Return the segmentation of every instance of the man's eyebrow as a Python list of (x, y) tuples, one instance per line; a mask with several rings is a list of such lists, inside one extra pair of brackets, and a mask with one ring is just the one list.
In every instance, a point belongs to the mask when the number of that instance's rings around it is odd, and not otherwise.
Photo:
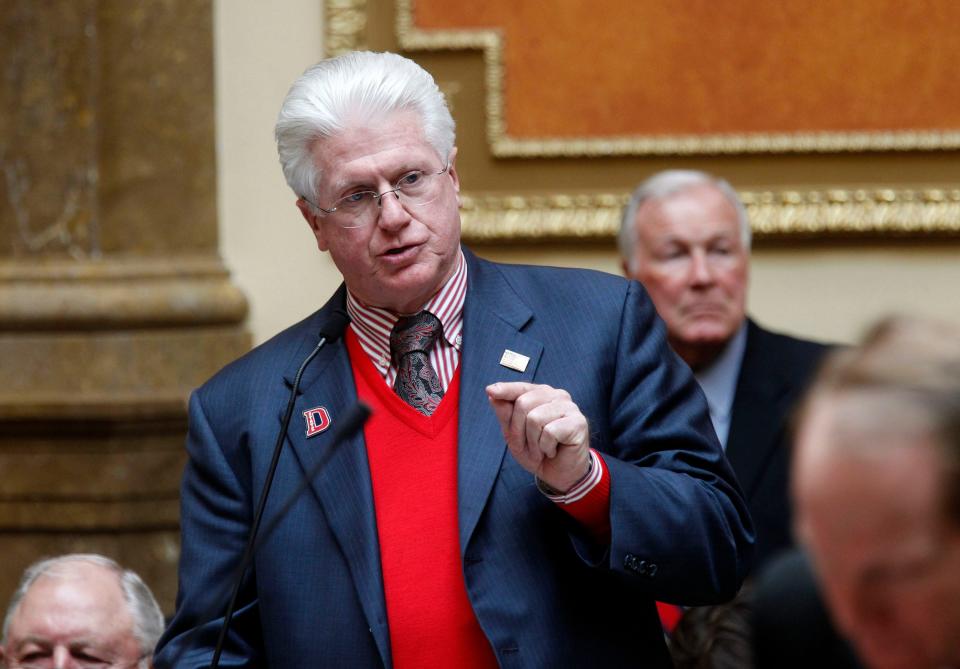
[(33, 635), (29, 635), (18, 640), (14, 647), (15, 649), (19, 649), (28, 644), (34, 644), (45, 648), (53, 645), (50, 641), (44, 637)]
[[(338, 180), (331, 185), (335, 194), (352, 188), (362, 188), (376, 191), (375, 183), (380, 176), (373, 176), (368, 173), (361, 176), (349, 176)], [(384, 178), (392, 185), (408, 173), (414, 171), (430, 171), (419, 161), (406, 159), (395, 167), (383, 173)]]
[(369, 184), (369, 180), (368, 175), (364, 177), (356, 177), (340, 179), (332, 185), (332, 190), (334, 194), (357, 188), (372, 188)]
[(71, 651), (82, 650), (94, 650), (98, 652), (106, 652), (106, 649), (103, 647), (102, 642), (97, 642), (96, 640), (84, 638), (77, 639), (71, 640), (68, 647)]

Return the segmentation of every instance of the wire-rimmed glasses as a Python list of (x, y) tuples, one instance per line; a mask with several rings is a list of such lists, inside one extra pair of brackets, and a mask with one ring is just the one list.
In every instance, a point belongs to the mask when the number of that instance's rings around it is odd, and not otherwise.
[(355, 228), (364, 227), (373, 223), (379, 215), (383, 197), (393, 193), (404, 205), (421, 206), (429, 204), (436, 200), (442, 190), (442, 181), (440, 177), (449, 171), (449, 162), (438, 172), (427, 172), (420, 170), (413, 170), (404, 174), (395, 184), (394, 188), (380, 193), (370, 190), (362, 190), (350, 193), (340, 198), (329, 208), (321, 207), (307, 198), (303, 199), (328, 216), (341, 228)]

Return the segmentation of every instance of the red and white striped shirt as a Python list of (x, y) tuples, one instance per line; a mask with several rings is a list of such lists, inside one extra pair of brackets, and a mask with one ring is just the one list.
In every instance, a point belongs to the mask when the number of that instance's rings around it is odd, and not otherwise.
[[(463, 309), (467, 285), (467, 266), (463, 253), (459, 251), (457, 268), (454, 273), (442, 287), (422, 308), (437, 317), (442, 326), (442, 336), (438, 338), (429, 355), (430, 363), (436, 371), (445, 392), (459, 364), (460, 353), (462, 349)], [(346, 304), (351, 320), (350, 326), (356, 335), (363, 350), (383, 377), (388, 386), (392, 388), (397, 371), (391, 360), (390, 345), (390, 334), (400, 315), (386, 309), (364, 305), (348, 290)]]

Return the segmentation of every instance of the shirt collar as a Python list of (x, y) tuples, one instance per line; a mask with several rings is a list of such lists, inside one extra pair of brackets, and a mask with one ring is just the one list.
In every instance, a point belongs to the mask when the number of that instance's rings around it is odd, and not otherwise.
[(703, 390), (707, 400), (711, 414), (722, 419), (728, 418), (731, 412), (738, 378), (746, 343), (747, 325), (745, 320), (717, 359), (709, 366), (695, 373), (696, 378)]
[[(458, 249), (457, 269), (441, 288), (419, 311), (426, 310), (436, 316), (441, 323), (444, 340), (459, 352), (462, 346), (463, 308), (465, 300), (467, 281), (467, 266), (462, 249)], [(365, 351), (374, 359), (390, 359), (390, 334), (396, 322), (402, 316), (388, 309), (365, 305), (347, 289), (346, 308), (351, 318), (351, 326)]]

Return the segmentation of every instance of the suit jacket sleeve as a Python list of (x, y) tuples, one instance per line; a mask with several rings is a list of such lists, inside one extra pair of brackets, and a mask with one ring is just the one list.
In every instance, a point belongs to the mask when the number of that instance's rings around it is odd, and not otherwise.
[[(602, 561), (611, 569), (625, 572), (648, 582), (651, 595), (657, 599), (691, 605), (723, 601), (735, 595), (748, 568), (753, 546), (752, 526), (744, 500), (710, 424), (705, 398), (688, 368), (667, 346), (664, 326), (639, 283), (631, 282), (626, 292), (610, 371), (608, 425), (594, 433), (594, 446), (603, 453), (610, 472), (611, 545), (602, 553)], [(595, 563), (601, 554), (597, 547), (590, 548), (582, 535), (574, 541), (581, 557)]]
[[(198, 391), (190, 397), (187, 447), (189, 458), (181, 486), (181, 514), (182, 536), (180, 582), (176, 616), (160, 641), (154, 667), (207, 667), (223, 623), (223, 616), (251, 524), (249, 490), (249, 469), (242, 464), (242, 449), (225, 452), (215, 433)], [(254, 584), (248, 575), (242, 587), (221, 661), (223, 667), (261, 667), (258, 610)]]

